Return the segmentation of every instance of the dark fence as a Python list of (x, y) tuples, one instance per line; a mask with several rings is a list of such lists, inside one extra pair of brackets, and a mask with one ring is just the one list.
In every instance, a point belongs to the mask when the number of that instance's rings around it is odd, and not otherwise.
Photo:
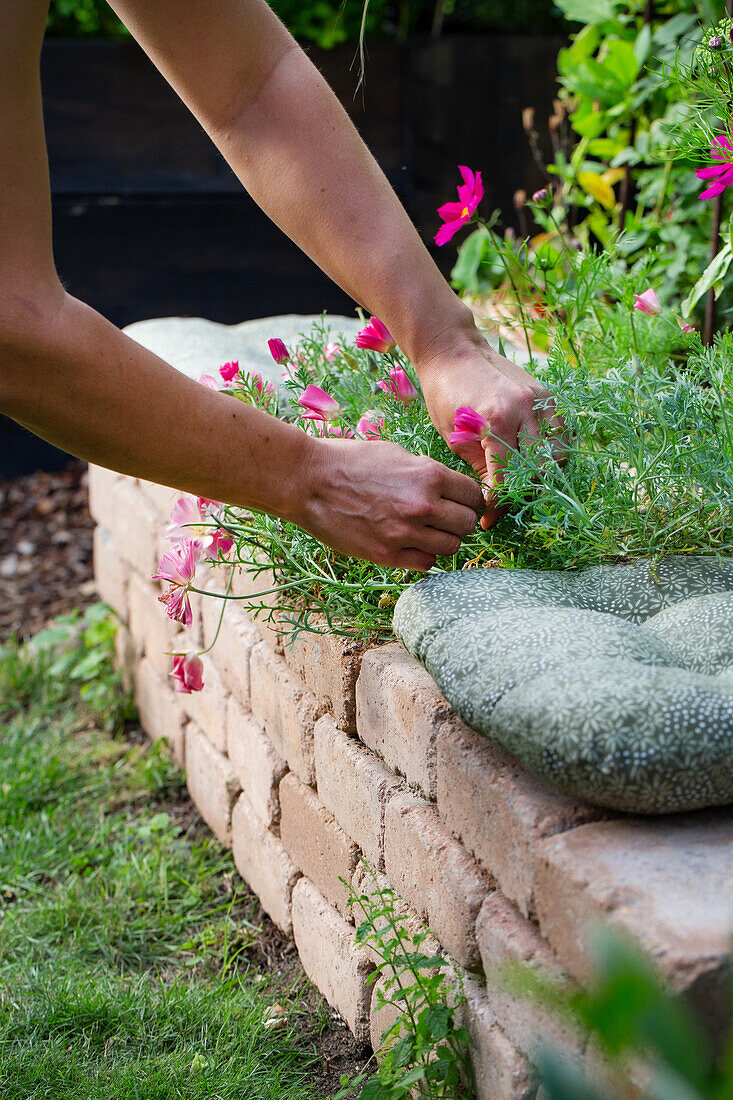
[[(172, 90), (133, 42), (50, 40), (43, 47), (42, 74), (54, 207), (54, 242), (58, 271), (70, 291), (119, 325), (154, 315), (202, 315), (227, 324), (278, 312), (353, 311), (353, 302), (327, 279), (258, 209)], [(559, 39), (477, 34), (434, 40), (415, 39), (402, 46), (381, 44), (369, 48), (364, 87), (357, 92), (358, 66), (352, 47), (310, 52), (376, 156), (429, 246), (439, 223), (435, 207), (455, 196), (458, 162), (484, 170), (487, 210), (497, 207), (513, 222), (512, 193), (520, 186), (530, 191), (541, 183), (521, 127), (521, 108), (534, 104), (540, 124), (550, 114)], [(62, 464), (65, 456), (0, 419), (0, 475), (13, 476), (27, 469)], [(446, 274), (455, 259), (450, 246), (435, 256)]]

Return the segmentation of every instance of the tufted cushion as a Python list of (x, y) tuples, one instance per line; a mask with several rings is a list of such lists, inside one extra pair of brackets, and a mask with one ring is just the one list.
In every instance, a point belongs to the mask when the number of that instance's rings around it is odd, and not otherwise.
[(516, 756), (528, 768), (570, 794), (618, 810), (647, 813), (688, 810), (733, 802), (733, 560), (701, 557), (671, 557), (658, 562), (595, 566), (573, 572), (485, 569), (432, 575), (406, 591), (395, 606), (394, 629), (409, 651), (424, 664), (462, 719)]

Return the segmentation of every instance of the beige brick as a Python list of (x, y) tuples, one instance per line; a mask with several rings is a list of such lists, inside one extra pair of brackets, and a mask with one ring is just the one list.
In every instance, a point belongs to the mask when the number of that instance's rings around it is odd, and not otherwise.
[(165, 527), (170, 523), (170, 513), (175, 502), (180, 496), (184, 496), (187, 494), (173, 488), (164, 486), (144, 480), (138, 480), (138, 484), (143, 496), (155, 510)]
[(89, 510), (96, 523), (111, 531), (115, 516), (114, 505), (114, 494), (117, 486), (124, 476), (115, 471), (90, 463), (88, 467), (88, 478)]
[(534, 1100), (536, 1093), (536, 1084), (533, 1072), (528, 1062), (504, 1034), (492, 1011), (485, 991), (475, 982), (467, 980), (464, 986), (466, 1001), (465, 1011), (467, 1028), (470, 1036), (470, 1054), (474, 1075), (476, 1091), (476, 1100)]
[(303, 631), (292, 641), (288, 640), (284, 646), (284, 657), (290, 668), (303, 680), (319, 701), (324, 702), (333, 716), (337, 726), (346, 733), (356, 733), (356, 683), (365, 647), (354, 640), (329, 632), (325, 618), (318, 618), (315, 624), (325, 632), (320, 634)]
[(505, 895), (515, 902), (525, 916), (532, 915), (534, 908), (534, 892), (537, 869), (536, 843), (543, 837), (561, 832), (575, 825), (603, 817), (603, 811), (576, 803), (535, 778), (513, 758), (482, 736), (457, 721), (442, 727), (437, 738), (437, 800), (438, 812), (450, 831), (474, 856), (485, 871), (494, 877)]
[(125, 476), (112, 485), (109, 490), (110, 499), (104, 512), (110, 511), (108, 529), (114, 540), (116, 548), (125, 561), (145, 577), (149, 577), (156, 572), (159, 559), (159, 543), (162, 527), (160, 518), (150, 502), (146, 500), (136, 481)]
[(252, 713), (278, 752), (287, 762), (292, 771), (307, 784), (315, 785), (314, 724), (323, 712), (323, 708), (299, 678), (288, 669), (282, 657), (276, 654), (266, 645), (260, 643), (252, 650), (250, 668)]
[(312, 790), (291, 773), (283, 777), (280, 787), (281, 823), (280, 827), (283, 844), (296, 865), (314, 884), (324, 897), (342, 913), (346, 915), (349, 887), (342, 880), (349, 884), (357, 862), (358, 850)]
[(133, 572), (130, 577), (128, 592), (130, 630), (137, 644), (141, 645), (144, 653), (151, 663), (162, 676), (168, 676), (171, 669), (171, 652), (177, 648), (188, 649), (190, 645), (188, 636), (177, 622), (170, 619), (161, 603), (157, 600), (160, 590), (153, 581)]
[(359, 1042), (369, 1042), (369, 1010), (371, 991), (368, 979), (373, 967), (371, 960), (355, 943), (354, 930), (334, 908), (328, 904), (308, 878), (300, 878), (293, 891), (293, 933), (303, 967), (310, 978), (333, 1007), (340, 1013)]
[[(410, 951), (417, 950), (429, 956), (445, 956), (442, 946), (434, 935), (428, 931), (424, 922), (405, 900), (396, 893), (384, 874), (373, 870), (361, 860), (355, 869), (351, 884), (353, 894), (357, 899), (351, 908), (352, 920), (357, 927), (365, 921), (369, 922), (373, 933), (364, 942), (364, 948), (385, 977), (391, 976), (393, 969), (385, 964), (378, 951), (380, 932), (386, 932), (386, 942), (395, 937), (389, 923), (391, 917), (407, 934), (406, 949)], [(385, 915), (388, 909), (390, 916)]]
[(234, 698), (230, 697), (227, 705), (226, 752), (236, 772), (243, 791), (246, 795), (252, 808), (269, 828), (279, 827), (280, 816), (279, 783), (287, 771), (287, 764), (277, 753), (271, 743), (250, 713), (245, 711)]
[[(223, 601), (210, 595), (201, 598), (204, 644), (207, 648), (213, 645), (210, 655), (225, 685), (234, 696), (240, 705), (246, 709), (250, 709), (250, 657), (253, 646), (260, 640), (253, 623), (235, 600)], [(218, 575), (213, 582), (211, 590), (222, 593), (226, 591), (226, 581), (223, 586)]]
[(491, 1009), (510, 1041), (531, 1060), (536, 1056), (539, 1043), (549, 1043), (579, 1061), (584, 1045), (580, 1038), (553, 1013), (541, 1007), (534, 999), (512, 993), (511, 975), (522, 967), (526, 967), (559, 986), (567, 983), (567, 979), (547, 943), (541, 936), (537, 927), (520, 914), (514, 905), (497, 890), (486, 898), (479, 913), (476, 926), (476, 934), (487, 986), (487, 993)]
[[(256, 576), (242, 567), (237, 567), (232, 578), (230, 594), (241, 599), (243, 608), (247, 613), (261, 639), (275, 652), (282, 654), (283, 650), (282, 634), (278, 627), (278, 612), (273, 609), (277, 596), (270, 591), (276, 586), (271, 570), (265, 569)], [(269, 593), (259, 599), (259, 593)]]
[(396, 794), (387, 805), (385, 816), (385, 866), (387, 875), (394, 887), (415, 909), (422, 919), (426, 920), (446, 950), (463, 967), (474, 970), (480, 962), (475, 934), (476, 917), (490, 886), (487, 879), (461, 846), (448, 833), (431, 804), (404, 794)]
[(317, 788), (320, 799), (350, 837), (358, 844), (367, 860), (377, 869), (383, 869), (384, 815), (386, 804), (399, 787), (399, 781), (370, 750), (338, 729), (332, 715), (325, 715), (316, 722), (314, 734)]
[(215, 748), (201, 730), (192, 722), (186, 727), (186, 773), (189, 792), (201, 815), (223, 845), (230, 847), (232, 842), (232, 808), (239, 789), (239, 784), (233, 768), (225, 756)]
[(596, 922), (608, 920), (636, 940), (653, 958), (676, 990), (685, 990), (712, 1032), (721, 1033), (728, 1013), (728, 978), (730, 942), (733, 925), (733, 814), (731, 808), (662, 818), (624, 819), (585, 825), (540, 842), (537, 890), (537, 910), (541, 930), (573, 977), (583, 978), (589, 971), (591, 960), (586, 930)]
[(181, 703), (185, 711), (214, 746), (223, 754), (226, 750), (226, 719), (228, 695), (217, 670), (208, 653), (201, 657), (203, 668), (204, 690), (181, 695)]
[(171, 682), (159, 674), (147, 658), (143, 658), (137, 667), (134, 678), (135, 690), (135, 700), (138, 708), (141, 726), (152, 740), (163, 738), (167, 741), (175, 760), (180, 764), (184, 764), (185, 754), (184, 737), (185, 715), (179, 701), (179, 696), (174, 692)]
[(434, 798), (436, 786), (435, 761), (436, 738), (443, 724), (457, 722), (454, 712), (437, 688), (427, 671), (399, 645), (393, 644), (371, 650), (364, 654), (356, 689), (358, 734), (362, 741), (381, 756), (387, 765), (405, 777), (428, 797)]
[(238, 871), (254, 892), (258, 895), (263, 907), (275, 924), (289, 935), (293, 929), (291, 901), (294, 886), (301, 874), (290, 859), (280, 839), (267, 828), (251, 806), (245, 794), (241, 794), (234, 808), (232, 822), (233, 854)]
[[(370, 1040), (373, 1051), (379, 1056), (384, 1042), (384, 1033), (404, 1016), (404, 1010), (400, 1005), (392, 1003), (386, 1003), (379, 1006), (380, 994), (387, 999), (394, 995), (388, 990), (385, 978), (380, 978), (373, 984), (373, 988), (370, 1006)], [(389, 1039), (390, 1044), (396, 1039), (391, 1035)], [(402, 1028), (398, 1035), (403, 1033)]]
[(111, 607), (125, 623), (128, 619), (128, 607), (127, 594), (130, 572), (129, 566), (118, 553), (111, 535), (104, 528), (96, 526), (93, 536), (93, 562), (95, 585), (100, 598)]
[(115, 663), (121, 675), (123, 690), (132, 691), (134, 687), (134, 680), (137, 667), (142, 655), (141, 647), (134, 640), (127, 626), (123, 623), (119, 622), (116, 629), (115, 640)]

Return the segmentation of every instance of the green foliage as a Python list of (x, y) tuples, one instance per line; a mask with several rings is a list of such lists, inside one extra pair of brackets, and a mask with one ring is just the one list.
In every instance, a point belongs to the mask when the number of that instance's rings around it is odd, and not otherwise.
[(51, 627), (36, 634), (30, 643), (21, 647), (11, 644), (0, 651), (0, 717), (6, 711), (38, 701), (38, 692), (42, 693), (46, 706), (56, 706), (64, 701), (78, 696), (91, 713), (109, 730), (117, 730), (134, 717), (135, 711), (130, 694), (122, 690), (120, 675), (114, 666), (114, 641), (117, 629), (117, 620), (106, 605), (97, 602), (82, 613), (78, 610), (57, 619)]
[[(184, 778), (160, 742), (153, 745), (102, 733), (71, 692), (59, 693), (47, 650), (27, 647), (0, 653), (0, 681), (5, 686), (21, 677), (25, 692), (14, 708), (6, 694), (0, 719), (0, 1039), (0, 1094), (13, 1100), (49, 1096), (78, 1100), (182, 1097), (189, 1100), (302, 1100), (313, 1095), (314, 1057), (306, 1047), (315, 1027), (297, 989), (290, 990), (253, 968), (249, 950), (259, 935), (256, 898), (236, 888), (233, 858), (208, 831), (189, 824), (181, 812)], [(288, 1010), (280, 1027), (272, 1028), (269, 1013), (276, 1000)]]
[[(461, 30), (492, 30), (540, 33), (560, 28), (561, 22), (552, 5), (543, 0), (406, 0), (368, 0), (364, 14), (364, 0), (308, 0), (307, 4), (294, 0), (270, 0), (271, 6), (297, 39), (329, 49), (341, 42), (359, 42), (363, 18), (365, 33), (370, 40), (377, 36), (404, 38), (411, 34), (430, 32), (433, 27)], [(104, 0), (52, 0), (47, 25), (48, 33), (63, 36), (98, 36), (116, 38), (127, 36), (128, 32)]]
[[(476, 529), (452, 558), (438, 560), (437, 571), (490, 566), (560, 569), (676, 553), (733, 553), (733, 418), (729, 397), (733, 375), (733, 336), (721, 335), (713, 348), (704, 348), (696, 334), (683, 333), (672, 316), (646, 317), (633, 310), (634, 287), (645, 272), (629, 274), (612, 254), (570, 253), (566, 277), (547, 286), (548, 313), (541, 324), (553, 330), (551, 355), (533, 366), (551, 390), (570, 431), (559, 462), (557, 437), (550, 432), (536, 444), (511, 451), (499, 495), (510, 511), (489, 533)], [(232, 560), (256, 579), (270, 570), (275, 578), (244, 602), (249, 611), (288, 622), (291, 630), (326, 630), (367, 639), (389, 638), (394, 600), (419, 575), (372, 565), (337, 554), (299, 528), (269, 515), (227, 507), (220, 518), (236, 542)], [(432, 426), (422, 397), (405, 406), (375, 385), (389, 366), (373, 353), (349, 348), (328, 363), (323, 352), (331, 333), (320, 324), (298, 345), (302, 362), (281, 399), (280, 414), (309, 429), (298, 413), (297, 397), (308, 382), (315, 382), (337, 398), (343, 411), (341, 425), (354, 427), (362, 414), (375, 409), (384, 419), (384, 437), (456, 469), (466, 469)]]
[(469, 1099), (473, 1094), (468, 1056), (468, 1032), (456, 1022), (464, 1000), (458, 975), (449, 976), (447, 962), (442, 956), (426, 954), (427, 931), (410, 932), (406, 911), (398, 909), (396, 895), (363, 860), (370, 888), (357, 894), (349, 884), (349, 902), (358, 920), (356, 942), (369, 948), (377, 964), (369, 979), (371, 983), (379, 982), (375, 994), (377, 1008), (400, 1012), (397, 1018), (383, 1033), (375, 1073), (369, 1064), (354, 1079), (342, 1079), (342, 1089), (333, 1100), (358, 1095), (358, 1100), (401, 1100), (415, 1095), (433, 1100), (449, 1097), (453, 1100)]
[[(733, 1094), (733, 1033), (720, 1057), (715, 1059), (699, 1022), (685, 1000), (668, 992), (650, 959), (621, 935), (608, 929), (598, 929), (595, 938), (596, 974), (586, 989), (553, 986), (530, 969), (508, 969), (504, 979), (510, 988), (557, 1011), (598, 1048), (608, 1066), (608, 1080), (604, 1085), (567, 1060), (559, 1051), (545, 1047), (538, 1059), (539, 1074), (548, 1100), (608, 1100), (634, 1096), (644, 1100), (724, 1100)], [(649, 1082), (640, 1091), (631, 1081), (632, 1067), (646, 1066)]]
[[(655, 255), (650, 277), (663, 299), (687, 297), (686, 309), (695, 309), (703, 293), (689, 294), (709, 261), (713, 203), (698, 199), (702, 187), (693, 170), (707, 160), (713, 133), (725, 132), (726, 127), (692, 123), (709, 113), (714, 101), (725, 115), (731, 67), (729, 38), (711, 66), (707, 41), (713, 32), (703, 30), (698, 20), (720, 19), (723, 3), (677, 1), (653, 5), (651, 22), (641, 0), (558, 0), (558, 5), (569, 19), (586, 23), (557, 57), (561, 92), (550, 119), (553, 160), (544, 167), (554, 198), (552, 220), (533, 211), (541, 232), (528, 243), (515, 244), (515, 251), (525, 250), (526, 279), (520, 280), (520, 290), (539, 282), (540, 252), (553, 245), (562, 264), (562, 238), (587, 248), (615, 244), (618, 253), (630, 266), (649, 253)], [(505, 272), (494, 261), (490, 243), (479, 230), (464, 242), (452, 274), (454, 286), (467, 294), (487, 295), (506, 285)], [(715, 274), (722, 297), (717, 317), (721, 325), (730, 319), (733, 274), (720, 260)], [(543, 161), (532, 117), (524, 118), (536, 159)], [(730, 216), (730, 198), (724, 197), (724, 224)]]

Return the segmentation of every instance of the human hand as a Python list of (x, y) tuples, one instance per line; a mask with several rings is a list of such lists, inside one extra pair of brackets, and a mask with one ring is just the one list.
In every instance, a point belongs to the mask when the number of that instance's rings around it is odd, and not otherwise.
[(472, 479), (426, 457), (413, 455), (392, 442), (325, 439), (315, 441), (310, 462), (304, 472), (305, 489), (296, 521), (317, 538), (342, 553), (392, 567), (421, 570), (433, 567), (436, 557), (456, 553), (463, 538), (474, 530), (483, 499), (479, 485)]
[(484, 487), (487, 507), (480, 521), (485, 530), (500, 518), (501, 510), (497, 503), (495, 487), (503, 479), (503, 465), (510, 450), (526, 446), (540, 437), (540, 421), (545, 420), (560, 434), (564, 429), (564, 422), (556, 413), (548, 390), (525, 370), (492, 349), (482, 340), (457, 351), (446, 349), (433, 353), (428, 361), (416, 363), (429, 413), (434, 424), (445, 440), (449, 440), (456, 411), (460, 406), (470, 406), (489, 421), (491, 434), (482, 440), (450, 446), (477, 472)]

